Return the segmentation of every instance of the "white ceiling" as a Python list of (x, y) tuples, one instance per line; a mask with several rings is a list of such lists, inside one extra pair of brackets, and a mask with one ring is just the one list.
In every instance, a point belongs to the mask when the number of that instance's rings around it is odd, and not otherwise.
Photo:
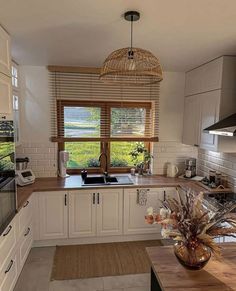
[(88, 66), (100, 66), (105, 58), (111, 51), (129, 45), (130, 30), (129, 23), (123, 20), (121, 16), (124, 12), (131, 9), (141, 12), (141, 19), (134, 24), (134, 46), (141, 47), (149, 50), (159, 57), (164, 70), (173, 71), (185, 71), (215, 57), (225, 54), (236, 54), (236, 0), (97, 0), (0, 0), (0, 22), (12, 36), (12, 56), (19, 64), (36, 65), (46, 65), (50, 64), (61, 65)]

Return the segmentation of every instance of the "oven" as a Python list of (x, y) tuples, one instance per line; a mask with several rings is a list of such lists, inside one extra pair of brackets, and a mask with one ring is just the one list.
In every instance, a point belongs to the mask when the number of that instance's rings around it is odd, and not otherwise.
[(15, 171), (15, 153), (14, 138), (14, 134), (13, 121), (0, 121), (0, 236), (16, 213), (16, 192)]

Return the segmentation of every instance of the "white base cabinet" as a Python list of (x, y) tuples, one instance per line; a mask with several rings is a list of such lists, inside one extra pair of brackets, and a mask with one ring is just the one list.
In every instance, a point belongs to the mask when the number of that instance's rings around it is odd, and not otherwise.
[(123, 218), (122, 220), (123, 214), (123, 189), (104, 189), (97, 194), (97, 235), (100, 236), (117, 235), (121, 235), (123, 230), (122, 226)]
[(11, 291), (13, 290), (19, 275), (20, 271), (18, 268), (19, 268), (19, 259), (18, 254), (19, 253), (15, 252), (11, 254), (10, 255), (6, 263), (4, 264), (3, 269), (0, 274), (0, 291)]
[(19, 212), (13, 219), (3, 233), (0, 238), (0, 291), (12, 291), (14, 287), (29, 253), (32, 246), (33, 240), (33, 203), (34, 195), (32, 195)]
[(149, 188), (147, 196), (147, 201), (146, 205), (139, 205), (137, 201), (138, 195), (138, 189), (124, 189), (124, 234), (141, 234), (156, 233), (160, 233), (161, 229), (160, 225), (156, 224), (152, 225), (145, 223), (145, 215), (147, 215), (147, 207), (153, 207), (155, 212), (158, 213), (160, 208), (161, 204), (160, 200), (163, 200), (164, 196), (164, 188)]
[(81, 190), (83, 191), (77, 190), (79, 191), (73, 191), (69, 193), (69, 237), (72, 238), (87, 237), (91, 237), (96, 236), (96, 214), (95, 193), (91, 192), (91, 190)]
[(68, 196), (67, 192), (63, 191), (51, 191), (49, 192), (38, 192), (37, 194), (39, 209), (39, 239), (53, 239), (68, 238), (68, 209), (67, 204)]
[(83, 190), (73, 191), (69, 192), (69, 238), (91, 237), (95, 236), (122, 235), (122, 219), (123, 213), (122, 209), (123, 205), (123, 189), (100, 189), (102, 190), (94, 189), (97, 191), (89, 190)]

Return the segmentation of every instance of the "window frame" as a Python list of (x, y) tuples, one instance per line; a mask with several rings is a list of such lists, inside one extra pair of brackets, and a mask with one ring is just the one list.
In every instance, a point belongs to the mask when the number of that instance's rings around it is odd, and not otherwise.
[[(108, 172), (111, 173), (128, 173), (133, 166), (123, 167), (111, 167), (111, 161), (110, 142), (115, 141), (119, 142), (126, 141), (140, 141), (144, 142), (144, 146), (150, 153), (151, 149), (151, 143), (148, 138), (144, 137), (139, 137), (133, 140), (133, 139), (128, 137), (120, 138), (114, 138), (110, 136), (110, 132), (111, 108), (117, 108), (121, 107), (130, 108), (147, 108), (146, 117), (150, 116), (150, 114), (152, 107), (152, 102), (139, 102), (113, 101), (109, 102), (103, 101), (64, 100), (63, 100), (57, 100), (57, 124), (58, 132), (60, 137), (58, 141), (58, 151), (61, 151), (65, 149), (65, 142), (73, 142), (100, 141), (100, 153), (105, 152), (107, 156)], [(73, 138), (64, 138), (64, 107), (68, 107), (97, 107), (101, 108), (101, 116), (105, 116), (105, 118), (101, 118), (100, 122), (101, 136), (103, 137)], [(88, 173), (98, 173), (105, 169), (105, 159), (101, 158), (101, 167), (87, 168)], [(82, 168), (67, 168), (68, 174), (80, 174)], [(145, 128), (149, 125), (146, 121)]]

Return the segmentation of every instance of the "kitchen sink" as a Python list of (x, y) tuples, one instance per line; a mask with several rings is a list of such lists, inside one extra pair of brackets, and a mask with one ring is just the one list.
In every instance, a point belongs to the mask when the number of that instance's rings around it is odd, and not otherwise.
[(105, 178), (106, 182), (109, 183), (118, 183), (118, 181), (116, 177), (114, 176), (109, 176)]
[(103, 176), (87, 176), (83, 181), (84, 185), (90, 185), (105, 184), (105, 180)]
[(133, 184), (133, 182), (128, 175), (123, 175), (125, 176), (88, 176), (83, 180), (82, 185), (83, 186), (93, 186), (110, 185), (129, 185)]

